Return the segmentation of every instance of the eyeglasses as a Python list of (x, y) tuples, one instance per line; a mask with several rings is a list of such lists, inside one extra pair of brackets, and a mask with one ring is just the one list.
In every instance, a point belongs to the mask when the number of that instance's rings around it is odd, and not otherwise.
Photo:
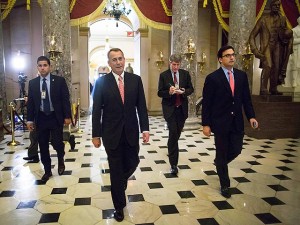
[(227, 58), (234, 57), (237, 55), (234, 53), (232, 54), (228, 54), (221, 56)]

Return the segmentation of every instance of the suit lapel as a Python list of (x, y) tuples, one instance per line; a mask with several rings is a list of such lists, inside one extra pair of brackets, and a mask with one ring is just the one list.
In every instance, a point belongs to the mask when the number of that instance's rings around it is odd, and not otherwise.
[[(112, 92), (118, 100), (119, 102), (119, 103), (123, 104), (122, 101), (122, 99), (120, 93), (119, 88), (115, 79), (115, 78), (111, 71), (110, 73), (104, 76), (108, 76), (107, 78), (109, 82), (110, 86), (110, 87), (112, 90)], [(125, 73), (124, 76), (124, 85), (126, 88), (125, 81)], [(124, 87), (124, 89), (124, 97), (126, 92), (125, 89)]]
[(54, 77), (51, 73), (50, 75), (50, 79), (49, 77), (50, 81), (49, 79), (50, 83), (50, 91), (49, 89), (50, 93), (51, 99), (53, 99), (53, 96), (55, 92), (55, 79), (56, 81), (55, 77), (55, 75)]
[(173, 81), (172, 71), (169, 69), (167, 76), (167, 79), (168, 83), (172, 85), (173, 86), (175, 86), (174, 79)]

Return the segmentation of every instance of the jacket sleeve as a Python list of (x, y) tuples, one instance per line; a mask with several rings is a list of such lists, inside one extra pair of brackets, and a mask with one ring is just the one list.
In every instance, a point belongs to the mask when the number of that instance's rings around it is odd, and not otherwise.
[(202, 126), (211, 126), (211, 111), (214, 95), (215, 89), (213, 83), (213, 81), (209, 75), (208, 75), (205, 80), (202, 96), (203, 96), (202, 105)]
[(102, 95), (102, 87), (101, 89), (102, 84), (103, 76), (102, 78), (98, 78), (94, 86), (93, 109), (92, 107), (92, 137), (102, 137), (102, 132), (101, 134), (102, 128), (101, 129), (102, 124), (101, 122), (102, 114), (102, 106), (103, 102)]

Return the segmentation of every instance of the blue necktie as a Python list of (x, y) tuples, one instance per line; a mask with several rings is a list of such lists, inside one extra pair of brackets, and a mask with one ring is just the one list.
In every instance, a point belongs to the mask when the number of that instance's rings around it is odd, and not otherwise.
[(45, 92), (45, 98), (43, 100), (43, 110), (45, 114), (50, 114), (51, 112), (50, 107), (49, 94), (47, 88), (46, 80), (48, 79), (44, 78), (43, 77), (42, 90), (43, 91)]

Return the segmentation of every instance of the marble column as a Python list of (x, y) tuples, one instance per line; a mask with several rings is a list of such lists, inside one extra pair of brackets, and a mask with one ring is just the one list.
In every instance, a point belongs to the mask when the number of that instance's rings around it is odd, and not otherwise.
[(51, 62), (53, 65), (53, 71), (59, 75), (63, 76), (65, 78), (70, 91), (71, 91), (71, 39), (70, 15), (69, 8), (69, 1), (63, 0), (43, 0), (42, 3), (43, 29), (44, 54), (46, 55), (51, 50), (61, 52), (56, 59)]
[(2, 22), (0, 19), (0, 109), (2, 109), (2, 116), (3, 122), (6, 121), (7, 115), (7, 104), (6, 95), (5, 80), (4, 61), (4, 52), (3, 35)]
[[(250, 90), (252, 90), (252, 86), (253, 80), (252, 76), (253, 72), (253, 56), (247, 53), (247, 48), (249, 36), (255, 24), (256, 12), (256, 0), (250, 0), (246, 1), (242, 0), (236, 0), (234, 1), (230, 1), (230, 10), (229, 25), (230, 29), (229, 34), (229, 41), (228, 39), (229, 45), (233, 46), (237, 54), (235, 66), (237, 68), (246, 71), (248, 75)], [(247, 64), (243, 64), (243, 56), (245, 60), (248, 56), (248, 68)]]
[[(172, 53), (177, 53), (182, 54), (183, 60), (181, 66), (184, 69), (189, 71), (191, 76), (193, 85), (196, 90), (197, 58), (195, 53), (192, 60), (186, 59), (184, 53), (188, 53), (188, 43), (189, 39), (192, 39), (193, 43), (197, 43), (198, 25), (198, 0), (173, 0), (172, 11)], [(200, 121), (196, 115), (196, 101), (197, 101), (195, 92), (189, 96), (189, 109), (188, 118), (185, 124), (184, 129), (200, 129)]]

